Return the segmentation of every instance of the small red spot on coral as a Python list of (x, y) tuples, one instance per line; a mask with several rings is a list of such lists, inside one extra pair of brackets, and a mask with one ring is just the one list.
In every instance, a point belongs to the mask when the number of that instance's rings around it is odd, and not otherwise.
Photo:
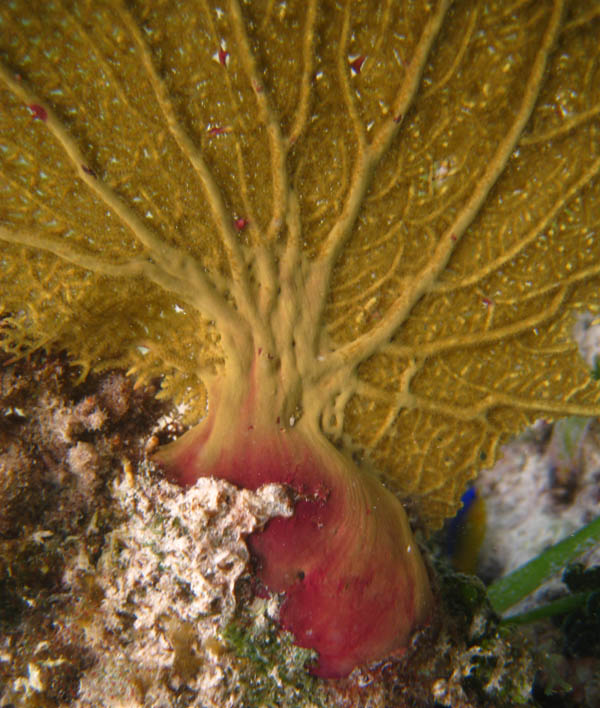
[(226, 49), (222, 48), (220, 48), (218, 52), (218, 59), (222, 66), (226, 67), (228, 63), (229, 53)]
[(250, 431), (254, 429), (254, 426), (253, 425), (249, 425), (248, 427), (248, 431)]
[(83, 164), (80, 166), (84, 173), (94, 178), (98, 178), (94, 170)]
[(208, 129), (208, 131), (209, 135), (214, 136), (222, 135), (231, 132), (231, 128), (230, 128), (226, 126), (214, 126)]
[(30, 110), (34, 119), (39, 119), (43, 121), (47, 121), (47, 112), (44, 107), (38, 104), (29, 104), (28, 107)]
[(396, 116), (393, 119), (396, 124), (400, 123), (402, 120), (403, 116), (401, 113)]
[(450, 237), (452, 241), (456, 242), (457, 240), (457, 236), (455, 234), (451, 234)]
[(263, 89), (264, 90), (262, 85), (255, 81), (254, 80), (252, 84), (256, 93), (260, 94), (263, 93)]
[(366, 59), (366, 55), (361, 55), (357, 56), (353, 56), (349, 57), (349, 63), (351, 71), (354, 75), (358, 75), (360, 73)]
[(238, 231), (242, 231), (248, 224), (248, 220), (242, 217), (240, 217), (235, 219), (234, 223), (235, 227)]
[(482, 300), (483, 304), (487, 306), (491, 306), (493, 303), (494, 302), (490, 299), (486, 297), (485, 296)]
[(259, 347), (258, 350), (258, 355), (260, 356), (262, 352), (262, 347)]

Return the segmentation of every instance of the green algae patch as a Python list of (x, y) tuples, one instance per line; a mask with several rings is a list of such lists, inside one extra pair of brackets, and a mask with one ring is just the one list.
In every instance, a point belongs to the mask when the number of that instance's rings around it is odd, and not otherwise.
[[(312, 705), (316, 708), (324, 708), (326, 704), (326, 697), (317, 679), (310, 676), (307, 672), (307, 665), (315, 661), (317, 657), (316, 653), (295, 646), (291, 635), (279, 631), (277, 623), (267, 617), (266, 612), (254, 612), (245, 620), (241, 617), (232, 620), (224, 629), (221, 635), (227, 647), (238, 658), (240, 665), (239, 698), (240, 704), (249, 706), (286, 704), (308, 706)], [(254, 603), (262, 604), (259, 600)]]

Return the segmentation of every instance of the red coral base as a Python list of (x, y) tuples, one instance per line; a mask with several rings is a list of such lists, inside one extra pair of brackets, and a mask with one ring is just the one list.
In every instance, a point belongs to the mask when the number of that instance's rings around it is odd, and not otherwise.
[(204, 421), (157, 454), (157, 461), (164, 466), (169, 477), (183, 485), (192, 485), (201, 476), (217, 477), (251, 490), (272, 482), (287, 484), (297, 496), (293, 517), (272, 519), (263, 530), (252, 535), (248, 542), (258, 561), (258, 576), (269, 591), (286, 594), (280, 617), (282, 627), (292, 632), (298, 645), (317, 650), (319, 658), (311, 673), (323, 677), (346, 677), (356, 666), (372, 663), (406, 647), (413, 630), (428, 620), (432, 601), (427, 574), (400, 502), (372, 475), (358, 469), (351, 460), (301, 420), (297, 426), (285, 429), (251, 415), (254, 408), (248, 400), (234, 426), (230, 418), (218, 420), (219, 405)]

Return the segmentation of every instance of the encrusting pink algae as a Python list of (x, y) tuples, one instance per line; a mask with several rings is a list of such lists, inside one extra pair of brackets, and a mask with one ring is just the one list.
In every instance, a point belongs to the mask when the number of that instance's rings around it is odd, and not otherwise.
[(431, 621), (434, 605), (429, 579), (403, 506), (429, 531), (457, 512), (463, 491), (482, 465), (491, 465), (502, 442), (538, 417), (599, 415), (600, 390), (571, 341), (575, 310), (598, 310), (600, 194), (598, 8), (563, 0), (505, 3), (299, 0), (202, 2), (143, 1), (13, 0), (0, 4), (0, 343), (13, 361), (37, 349), (66, 351), (83, 373), (122, 366), (139, 384), (161, 379), (160, 396), (182, 406), (190, 430), (153, 456), (168, 477), (186, 487), (210, 475), (253, 490), (273, 481), (288, 486), (296, 508), (293, 517), (274, 519), (249, 539), (264, 588), (284, 595), (280, 621), (302, 646), (318, 650), (317, 676), (338, 677), (406, 649), (415, 630)]

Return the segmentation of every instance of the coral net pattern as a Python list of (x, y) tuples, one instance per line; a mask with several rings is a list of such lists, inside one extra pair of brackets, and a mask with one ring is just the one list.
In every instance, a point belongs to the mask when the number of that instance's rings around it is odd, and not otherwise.
[(190, 420), (204, 414), (209, 380), (243, 373), (259, 349), (277, 362), (284, 420), (308, 415), (330, 439), (344, 441), (386, 475), (432, 527), (455, 511), (467, 480), (494, 459), (499, 442), (538, 417), (599, 414), (600, 393), (570, 338), (576, 310), (598, 307), (600, 191), (600, 3), (551, 0), (479, 3), (303, 0), (198, 2), (136, 1), (16, 0), (0, 3), (0, 333), (3, 347), (15, 357), (38, 347), (67, 349), (84, 371), (124, 364), (141, 382), (162, 375), (164, 395), (187, 404)]

